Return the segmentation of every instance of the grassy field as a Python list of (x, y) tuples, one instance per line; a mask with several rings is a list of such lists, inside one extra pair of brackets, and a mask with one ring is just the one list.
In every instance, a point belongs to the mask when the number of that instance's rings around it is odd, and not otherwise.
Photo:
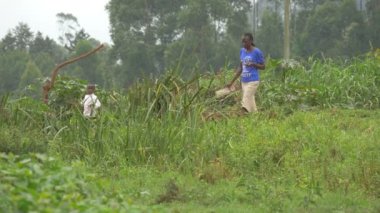
[(31, 98), (3, 96), (0, 103), (0, 201), (0, 211), (5, 212), (217, 212), (380, 212), (380, 104), (380, 62), (375, 56), (340, 62), (311, 60), (300, 63), (280, 66), (279, 62), (271, 61), (263, 76), (258, 98), (260, 113), (241, 117), (238, 112), (239, 92), (222, 99), (213, 99), (213, 91), (221, 87), (232, 74), (229, 70), (221, 75), (212, 75), (183, 80), (174, 72), (169, 72), (157, 81), (145, 81), (137, 83), (126, 92), (97, 91), (104, 105), (98, 117), (93, 120), (83, 119), (78, 102), (84, 82), (62, 78), (55, 88), (48, 107)]

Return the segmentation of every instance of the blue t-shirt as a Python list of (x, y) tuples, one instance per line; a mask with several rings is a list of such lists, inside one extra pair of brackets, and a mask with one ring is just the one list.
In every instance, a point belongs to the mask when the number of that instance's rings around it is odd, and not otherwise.
[(240, 59), (242, 63), (242, 69), (241, 80), (242, 82), (246, 82), (259, 81), (259, 72), (257, 68), (253, 67), (248, 67), (247, 64), (251, 63), (260, 64), (264, 64), (265, 62), (265, 58), (264, 60), (263, 54), (260, 49), (256, 48), (249, 52), (244, 48), (243, 47), (240, 51)]

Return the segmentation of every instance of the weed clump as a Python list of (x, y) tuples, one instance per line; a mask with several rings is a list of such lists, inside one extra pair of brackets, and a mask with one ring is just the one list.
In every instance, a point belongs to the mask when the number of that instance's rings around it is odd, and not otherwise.
[(166, 203), (168, 203), (179, 200), (181, 199), (180, 192), (179, 188), (176, 183), (173, 179), (169, 181), (168, 182), (165, 186), (165, 192), (158, 197), (156, 201), (157, 204)]

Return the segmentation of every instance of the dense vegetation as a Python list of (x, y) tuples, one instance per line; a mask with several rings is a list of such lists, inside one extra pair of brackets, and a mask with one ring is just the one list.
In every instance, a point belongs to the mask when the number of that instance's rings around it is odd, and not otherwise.
[[(101, 43), (83, 30), (74, 14), (59, 13), (56, 17), (62, 33), (58, 42), (39, 32), (32, 32), (27, 24), (21, 23), (0, 40), (0, 212), (380, 212), (380, 50), (379, 23), (380, 5), (378, 0), (368, 0), (363, 8), (358, 8), (354, 0), (293, 0), (291, 18), (291, 54), (296, 60), (281, 60), (283, 37), (282, 0), (256, 0), (253, 26), (247, 16), (253, 9), (247, 0), (158, 0), (151, 3), (139, 0), (111, 0), (105, 9), (109, 11), (113, 44), (96, 54), (63, 69), (50, 95), (48, 105), (41, 102), (41, 83), (57, 63), (86, 52)], [(244, 116), (240, 111), (240, 91), (219, 99), (213, 94), (231, 80), (240, 46), (241, 33), (254, 30), (256, 45), (265, 52), (267, 69), (262, 72), (257, 98), (259, 113)], [(103, 104), (95, 120), (83, 118), (80, 103), (87, 83), (98, 83), (96, 93)]]
[(221, 99), (214, 99), (213, 91), (225, 84), (225, 79), (230, 79), (233, 72), (229, 71), (216, 75), (212, 74), (199, 76), (184, 81), (176, 71), (169, 72), (156, 81), (147, 80), (136, 83), (126, 92), (98, 90), (98, 94), (103, 103), (102, 111), (94, 121), (83, 118), (78, 103), (86, 82), (66, 77), (61, 77), (52, 93), (49, 105), (27, 97), (13, 98), (2, 96), (0, 107), (0, 140), (1, 160), (0, 167), (1, 211), (44, 211), (48, 212), (73, 210), (96, 212), (158, 212), (177, 211), (184, 212), (215, 211), (220, 212), (283, 211), (307, 211), (318, 212), (333, 211), (376, 212), (380, 210), (379, 201), (380, 191), (379, 120), (380, 93), (379, 80), (380, 58), (373, 53), (363, 58), (344, 61), (310, 59), (300, 63), (285, 63), (273, 60), (268, 62), (268, 69), (263, 73), (259, 96), (260, 113), (242, 117), (237, 113), (239, 97), (237, 93)]
[[(187, 78), (193, 72), (202, 73), (218, 70), (226, 66), (233, 68), (238, 62), (241, 35), (246, 31), (254, 33), (255, 43), (267, 56), (278, 59), (282, 57), (283, 48), (283, 1), (275, 0), (260, 0), (255, 7), (259, 9), (254, 29), (251, 25), (251, 19), (246, 16), (251, 14), (252, 7), (247, 0), (220, 0), (216, 1), (192, 0), (181, 1), (165, 0), (154, 1), (149, 4), (139, 0), (111, 0), (107, 7), (110, 17), (112, 45), (99, 53), (64, 70), (66, 74), (109, 88), (127, 88), (139, 78), (156, 78), (167, 70), (180, 68)], [(367, 4), (357, 7), (359, 0), (293, 0), (291, 14), (291, 57), (302, 60), (312, 57), (317, 58), (342, 58), (346, 59), (366, 53), (380, 47), (379, 27), (380, 17), (380, 0), (362, 0)], [(13, 28), (0, 41), (0, 93), (30, 90), (35, 94), (40, 91), (39, 87), (31, 88), (26, 87), (31, 83), (36, 83), (38, 79), (49, 76), (55, 64), (87, 51), (100, 43), (90, 35), (80, 25), (80, 21), (72, 14), (59, 13), (56, 18), (61, 34), (57, 42), (39, 32), (33, 32), (26, 23), (21, 23)]]

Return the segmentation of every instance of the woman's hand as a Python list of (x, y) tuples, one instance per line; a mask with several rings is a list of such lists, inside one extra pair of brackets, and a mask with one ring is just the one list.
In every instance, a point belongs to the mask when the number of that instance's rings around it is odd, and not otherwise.
[(240, 62), (240, 64), (236, 70), (235, 76), (234, 77), (230, 84), (228, 84), (225, 86), (231, 90), (231, 88), (232, 88), (235, 81), (239, 78), (242, 73), (242, 62)]
[(247, 62), (245, 65), (248, 67), (255, 67), (255, 63), (251, 62)]
[(253, 64), (253, 68), (254, 67), (258, 69), (263, 70), (265, 69), (265, 64)]
[(258, 64), (253, 62), (249, 62), (245, 65), (248, 67), (251, 67), (263, 70), (264, 68), (265, 70), (265, 65), (263, 64)]
[(226, 85), (226, 88), (230, 89), (228, 90), (233, 90), (234, 83), (230, 83)]

